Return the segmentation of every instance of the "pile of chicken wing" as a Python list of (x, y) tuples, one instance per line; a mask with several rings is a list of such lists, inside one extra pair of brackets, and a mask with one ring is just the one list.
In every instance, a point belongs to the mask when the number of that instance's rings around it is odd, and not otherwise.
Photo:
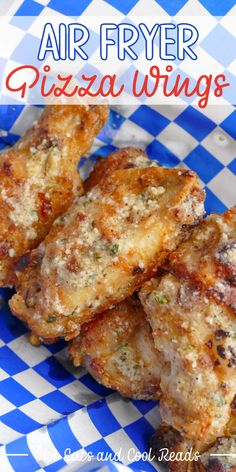
[(190, 170), (159, 167), (157, 161), (151, 161), (142, 150), (130, 147), (115, 151), (105, 159), (99, 158), (87, 181), (83, 182), (76, 167), (80, 158), (88, 152), (96, 135), (106, 122), (109, 111), (106, 106), (47, 106), (39, 120), (13, 148), (2, 153), (0, 164), (0, 205), (2, 218), (0, 224), (0, 286), (15, 286), (16, 292), (9, 303), (13, 314), (27, 324), (31, 332), (30, 339), (33, 344), (52, 343), (63, 337), (69, 344), (70, 355), (75, 366), (84, 366), (97, 381), (127, 397), (146, 400), (158, 398), (163, 422), (151, 440), (151, 446), (157, 458), (164, 447), (171, 452), (184, 451), (200, 451), (198, 460), (168, 461), (169, 469), (180, 472), (191, 471), (202, 472), (235, 471), (235, 458), (224, 456), (224, 451), (236, 451), (236, 339), (236, 208), (232, 209), (221, 215), (213, 214), (203, 219), (205, 195), (196, 174)]

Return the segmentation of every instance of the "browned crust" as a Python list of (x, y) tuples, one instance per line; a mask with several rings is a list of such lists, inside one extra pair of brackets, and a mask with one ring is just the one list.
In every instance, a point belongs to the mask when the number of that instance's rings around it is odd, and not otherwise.
[(96, 135), (105, 123), (108, 115), (108, 108), (104, 106), (65, 106), (47, 106), (39, 119), (19, 142), (12, 148), (2, 153), (0, 163), (0, 178), (1, 182), (0, 207), (1, 216), (0, 227), (0, 286), (11, 285), (16, 281), (13, 272), (13, 267), (21, 256), (28, 251), (36, 247), (46, 236), (54, 220), (68, 209), (75, 196), (83, 192), (82, 182), (76, 168), (80, 157), (88, 152)]
[[(176, 274), (179, 279), (187, 280), (193, 286), (198, 287), (209, 296), (227, 305), (233, 309), (236, 315), (236, 265), (235, 260), (226, 257), (228, 251), (232, 248), (236, 249), (236, 207), (233, 207), (222, 215), (213, 214), (204, 220), (198, 228), (196, 228), (191, 237), (178, 248), (170, 257), (171, 270)], [(228, 237), (227, 242), (222, 241), (222, 234)], [(188, 257), (191, 252), (191, 259)]]
[[(177, 431), (170, 426), (164, 423), (161, 424), (150, 440), (150, 446), (153, 454), (157, 461), (161, 461), (168, 466), (168, 470), (172, 472), (236, 472), (236, 465), (232, 464), (225, 468), (224, 458), (221, 456), (216, 457), (211, 455), (213, 453), (229, 453), (229, 448), (227, 451), (227, 441), (230, 448), (230, 442), (235, 441), (235, 453), (236, 451), (236, 437), (235, 433), (236, 425), (235, 417), (232, 417), (227, 428), (226, 437), (220, 437), (208, 443), (199, 442), (195, 443), (185, 438)], [(165, 457), (171, 459), (171, 455), (173, 460), (160, 460)], [(182, 454), (184, 460), (179, 460)], [(221, 448), (224, 442), (224, 449)]]
[(139, 167), (135, 162), (135, 158), (140, 156), (147, 160), (148, 164), (148, 158), (145, 152), (140, 149), (131, 147), (128, 147), (115, 151), (105, 158), (99, 157), (93, 169), (88, 178), (84, 183), (84, 188), (87, 193), (90, 190), (102, 180), (112, 174), (115, 170), (122, 169), (126, 169), (135, 167)]
[(89, 323), (83, 325), (80, 334), (76, 339), (69, 343), (69, 348), (71, 357), (75, 366), (83, 365), (99, 383), (116, 390), (123, 396), (138, 399), (150, 400), (159, 399), (160, 394), (159, 377), (159, 373), (161, 366), (160, 356), (155, 349), (149, 324), (146, 320), (146, 316), (137, 297), (130, 297), (118, 305), (97, 317)]
[[(78, 201), (68, 214), (73, 215), (68, 225), (64, 224), (58, 233), (46, 238), (46, 252), (50, 249), (51, 257), (55, 260), (57, 250), (54, 241), (58, 239), (65, 240), (70, 244), (80, 236), (80, 221), (84, 222), (90, 211), (95, 215), (94, 225), (108, 244), (112, 244), (113, 238), (121, 238), (124, 234), (124, 224), (130, 228), (131, 236), (143, 247), (143, 239), (153, 234), (151, 253), (141, 251), (145, 261), (143, 270), (136, 270), (137, 266), (136, 260), (140, 250), (134, 247), (127, 257), (120, 254), (117, 259), (110, 267), (111, 278), (117, 277), (117, 281), (113, 282), (115, 290), (110, 293), (110, 274), (99, 287), (99, 293), (104, 291), (104, 296), (96, 307), (93, 306), (93, 294), (90, 305), (75, 313), (74, 309), (80, 302), (80, 293), (89, 300), (93, 291), (98, 290), (98, 286), (87, 287), (85, 292), (72, 291), (62, 286), (59, 290), (58, 295), (65, 306), (66, 313), (72, 313), (66, 316), (54, 313), (51, 308), (45, 308), (43, 301), (45, 291), (49, 290), (51, 294), (48, 300), (52, 299), (58, 286), (57, 275), (57, 269), (44, 279), (41, 275), (40, 263), (37, 268), (36, 275), (31, 278), (36, 281), (30, 292), (30, 298), (33, 292), (36, 305), (29, 304), (27, 280), (32, 279), (26, 275), (26, 283), (22, 273), (19, 293), (11, 300), (10, 305), (14, 314), (27, 323), (35, 334), (47, 340), (59, 335), (69, 340), (78, 334), (83, 323), (129, 296), (141, 285), (143, 281), (149, 279), (166, 258), (167, 254), (175, 248), (184, 235), (183, 225), (193, 224), (196, 220), (195, 207), (202, 202), (204, 197), (199, 188), (199, 181), (194, 173), (174, 169), (154, 168), (142, 169), (126, 169), (118, 170), (105, 179), (95, 189), (100, 192), (104, 202), (112, 197), (114, 204), (100, 203), (93, 201), (86, 206), (86, 214)], [(122, 198), (130, 194), (143, 195), (144, 189), (162, 187), (166, 189), (156, 212), (152, 218), (144, 217), (137, 228), (122, 220), (114, 221), (113, 216), (121, 204)], [(38, 300), (43, 309), (37, 317), (33, 315), (39, 309)], [(73, 273), (77, 270), (75, 264), (70, 263), (69, 268)], [(154, 234), (157, 230), (161, 239), (154, 241)], [(53, 318), (54, 322), (47, 322), (49, 316)], [(38, 252), (35, 258), (43, 259)], [(41, 293), (35, 294), (39, 285)], [(84, 198), (90, 199), (90, 193)], [(192, 201), (189, 206), (189, 197)], [(185, 204), (188, 200), (187, 209)]]
[[(170, 272), (159, 278), (152, 279), (142, 287), (140, 297), (152, 327), (156, 348), (162, 351), (166, 364), (161, 381), (162, 392), (161, 401), (161, 413), (164, 420), (190, 439), (206, 441), (210, 438), (223, 434), (230, 415), (230, 406), (235, 393), (236, 370), (235, 331), (235, 309), (234, 280), (236, 268), (235, 256), (236, 244), (236, 217), (235, 208), (221, 215), (211, 214), (193, 231), (188, 240), (184, 242), (170, 256)], [(163, 300), (158, 299), (159, 294)]]

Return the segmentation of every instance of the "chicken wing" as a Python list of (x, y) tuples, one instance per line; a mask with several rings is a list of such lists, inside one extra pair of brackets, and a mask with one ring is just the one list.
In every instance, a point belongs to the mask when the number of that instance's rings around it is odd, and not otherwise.
[(230, 405), (234, 397), (236, 389), (236, 329), (235, 316), (236, 304), (235, 291), (236, 269), (236, 210), (233, 209), (222, 215), (211, 215), (194, 230), (190, 238), (179, 247), (170, 257), (170, 272), (159, 278), (155, 278), (145, 284), (141, 291), (140, 298), (153, 330), (155, 345), (162, 353), (166, 363), (161, 373), (161, 413), (164, 421), (179, 431), (189, 439), (205, 441), (223, 434), (230, 415)]
[[(89, 177), (84, 181), (84, 188), (86, 192), (90, 190), (100, 182), (106, 178), (116, 170), (132, 168), (158, 167), (157, 160), (150, 161), (145, 152), (138, 148), (126, 147), (113, 152), (106, 158), (98, 158), (96, 163)], [(27, 264), (32, 265), (33, 258), (33, 253), (24, 256), (22, 261), (20, 261), (19, 266)], [(30, 342), (35, 345), (40, 345), (41, 343), (40, 338), (31, 332), (30, 338)], [(50, 236), (51, 239), (53, 233), (56, 234), (59, 228), (60, 230), (61, 219), (59, 219), (51, 229)], [(30, 268), (31, 273), (30, 275), (30, 279), (35, 276), (35, 270)]]
[(159, 388), (160, 370), (161, 366), (159, 353), (155, 349), (150, 327), (146, 320), (146, 316), (138, 299), (133, 296), (111, 309), (107, 311), (90, 322), (82, 326), (80, 335), (70, 343), (70, 354), (75, 366), (83, 365), (97, 381), (109, 388), (115, 389), (123, 396), (138, 399), (143, 399), (147, 400), (159, 398)]
[(141, 169), (136, 168), (117, 170), (104, 179), (84, 196), (77, 199), (75, 203), (55, 225), (43, 244), (23, 263), (29, 267), (18, 275), (19, 281), (18, 292), (9, 303), (14, 314), (27, 323), (33, 332), (48, 342), (63, 336), (67, 341), (77, 336), (83, 323), (87, 322), (94, 316), (105, 311), (113, 305), (120, 302), (129, 296), (158, 269), (166, 257), (184, 237), (187, 225), (193, 225), (203, 214), (204, 193), (199, 187), (199, 181), (195, 174), (189, 171), (154, 167)]
[(1, 214), (0, 229), (0, 286), (6, 286), (14, 284), (13, 268), (20, 257), (26, 252), (36, 247), (45, 237), (55, 219), (67, 210), (76, 195), (82, 193), (82, 184), (79, 174), (76, 169), (79, 158), (89, 150), (96, 135), (105, 123), (108, 115), (108, 108), (104, 106), (47, 106), (38, 121), (14, 147), (3, 152), (0, 161), (0, 210)]

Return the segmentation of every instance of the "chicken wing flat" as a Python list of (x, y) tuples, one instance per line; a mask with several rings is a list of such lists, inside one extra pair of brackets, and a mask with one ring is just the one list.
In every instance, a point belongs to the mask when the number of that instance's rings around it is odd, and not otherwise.
[[(133, 168), (157, 167), (158, 165), (156, 161), (150, 161), (145, 152), (137, 148), (127, 147), (113, 152), (106, 158), (98, 158), (98, 159), (89, 177), (84, 183), (84, 190), (88, 191), (100, 182), (105, 179), (116, 170), (122, 169)], [(24, 282), (26, 286), (26, 279), (30, 281), (29, 291), (32, 289), (32, 281), (37, 273), (35, 270), (35, 264), (38, 265), (38, 257), (40, 253), (40, 248), (34, 253), (28, 254), (23, 256), (22, 260), (19, 261), (19, 267), (21, 267), (23, 262), (23, 267), (28, 266), (28, 273), (26, 278), (25, 276), (26, 272), (24, 272)], [(61, 226), (61, 218), (56, 221), (51, 229), (49, 237), (51, 239), (53, 234), (57, 233)], [(35, 345), (40, 345), (41, 343), (40, 338), (31, 332), (30, 338), (30, 342)]]
[(236, 251), (236, 211), (233, 209), (222, 215), (211, 215), (195, 229), (188, 241), (183, 243), (170, 257), (171, 272), (159, 278), (155, 278), (145, 284), (140, 295), (143, 306), (152, 327), (156, 349), (161, 351), (166, 363), (161, 373), (161, 413), (164, 421), (179, 431), (189, 439), (198, 440), (207, 440), (223, 434), (230, 415), (230, 406), (236, 391), (236, 342), (235, 303)]
[(158, 168), (154, 167), (141, 169), (137, 168), (117, 170), (103, 180), (84, 196), (79, 198), (60, 221), (55, 223), (57, 230), (52, 229), (45, 241), (26, 263), (28, 267), (22, 274), (18, 274), (19, 283), (18, 292), (9, 303), (13, 313), (28, 324), (33, 333), (47, 341), (61, 337), (69, 340), (78, 335), (82, 324), (89, 321), (92, 317), (107, 310), (113, 305), (120, 302), (129, 296), (160, 267), (167, 255), (174, 250), (185, 234), (186, 226), (194, 224), (203, 214), (204, 193), (200, 190), (198, 179), (194, 173), (183, 170)]
[(36, 247), (45, 237), (55, 219), (67, 210), (76, 195), (83, 192), (82, 182), (76, 169), (79, 158), (89, 150), (96, 135), (105, 123), (108, 115), (108, 108), (104, 106), (70, 106), (50, 106), (46, 107), (40, 118), (19, 142), (13, 147), (3, 152), (0, 161), (0, 210), (1, 214), (0, 229), (0, 285), (5, 286), (14, 284), (13, 268), (19, 258), (26, 252)]
[(70, 354), (75, 366), (83, 365), (97, 381), (109, 388), (116, 389), (122, 396), (138, 399), (150, 400), (151, 399), (158, 399), (160, 393), (159, 388), (160, 370), (161, 366), (159, 353), (155, 349), (150, 326), (146, 320), (146, 316), (142, 308), (138, 298), (130, 297), (130, 298), (111, 309), (107, 311), (90, 322), (82, 326), (80, 335), (70, 343)]

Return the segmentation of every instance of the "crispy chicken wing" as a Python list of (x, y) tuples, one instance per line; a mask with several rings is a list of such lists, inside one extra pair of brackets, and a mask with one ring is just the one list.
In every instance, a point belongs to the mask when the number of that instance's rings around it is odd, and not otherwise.
[(105, 123), (108, 113), (108, 108), (104, 106), (47, 106), (39, 119), (20, 141), (12, 148), (5, 151), (1, 154), (0, 165), (0, 210), (1, 214), (0, 229), (0, 285), (5, 286), (14, 284), (13, 268), (18, 259), (26, 252), (36, 247), (45, 237), (55, 219), (67, 210), (76, 195), (82, 193), (82, 184), (79, 174), (76, 169), (79, 158), (89, 150), (94, 138)]
[(46, 240), (22, 265), (29, 266), (18, 275), (19, 281), (18, 292), (9, 303), (13, 313), (28, 324), (34, 333), (48, 341), (62, 336), (69, 340), (78, 335), (82, 324), (89, 321), (93, 316), (106, 310), (113, 305), (122, 301), (130, 295), (159, 268), (168, 254), (174, 250), (185, 234), (186, 226), (194, 224), (203, 214), (204, 193), (199, 189), (199, 182), (195, 174), (189, 171), (151, 167), (142, 169), (136, 168), (117, 170), (106, 177), (83, 197), (79, 198), (62, 219), (57, 220)]
[[(84, 187), (85, 191), (88, 191), (115, 171), (115, 170), (133, 168), (158, 167), (158, 162), (149, 160), (145, 152), (138, 148), (126, 147), (113, 152), (106, 158), (98, 158), (98, 159), (90, 175), (84, 183)], [(30, 255), (24, 256), (20, 262), (19, 266), (27, 264), (31, 265), (34, 258), (33, 253)], [(40, 345), (41, 343), (40, 338), (31, 332), (30, 338), (30, 342), (35, 345)], [(60, 228), (61, 220), (59, 219), (51, 229), (50, 236), (51, 239), (53, 233), (56, 233)], [(33, 270), (29, 269), (31, 272), (29, 279), (35, 276), (35, 268), (33, 263)], [(30, 281), (31, 286), (32, 282)]]
[(222, 215), (211, 215), (194, 230), (189, 240), (183, 243), (170, 257), (170, 273), (158, 278), (153, 279), (145, 284), (139, 296), (152, 327), (156, 348), (162, 352), (166, 364), (161, 373), (161, 413), (165, 422), (171, 425), (187, 437), (194, 440), (207, 440), (223, 434), (230, 415), (230, 405), (236, 392), (236, 335), (235, 311), (236, 245), (236, 210), (233, 209)]
[(137, 399), (159, 399), (159, 383), (161, 363), (160, 362), (160, 355), (155, 349), (150, 326), (146, 320), (146, 316), (142, 308), (140, 303), (136, 297), (130, 297), (130, 298), (111, 309), (107, 311), (90, 322), (82, 326), (80, 335), (70, 343), (70, 354), (75, 366), (83, 365), (99, 383), (101, 383), (107, 387), (118, 390), (121, 395)]

